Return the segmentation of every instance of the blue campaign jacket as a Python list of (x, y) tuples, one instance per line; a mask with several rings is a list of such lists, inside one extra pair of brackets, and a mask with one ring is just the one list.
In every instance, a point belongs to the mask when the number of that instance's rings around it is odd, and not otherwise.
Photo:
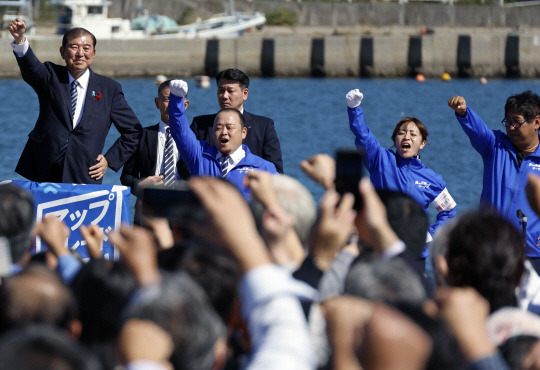
[[(190, 128), (185, 113), (184, 102), (183, 98), (178, 97), (171, 93), (168, 107), (169, 113), (169, 125), (172, 136), (177, 146), (179, 153), (186, 163), (192, 176), (204, 176), (221, 177), (221, 167), (219, 162), (216, 158), (218, 152), (217, 148), (206, 141), (201, 141), (197, 140), (195, 134)], [(225, 178), (239, 189), (246, 199), (250, 195), (249, 191), (243, 184), (243, 180), (247, 172), (254, 170), (262, 170), (267, 171), (273, 174), (277, 173), (275, 166), (270, 162), (251, 153), (249, 149), (246, 145), (241, 145), (246, 153), (245, 157), (227, 174)]]
[(461, 117), (456, 114), (456, 118), (464, 131), (468, 136), (473, 147), (482, 157), (484, 165), (483, 180), (483, 188), (481, 196), (481, 202), (486, 203), (497, 209), (500, 215), (504, 216), (520, 230), (522, 230), (517, 214), (517, 210), (521, 210), (527, 217), (526, 233), (527, 245), (525, 251), (527, 257), (540, 257), (540, 220), (531, 208), (527, 199), (525, 188), (527, 182), (527, 178), (530, 173), (540, 175), (540, 146), (536, 148), (535, 152), (525, 157), (519, 167), (517, 161), (516, 150), (507, 135), (501, 131), (490, 129), (476, 113), (468, 107), (466, 117)]
[(392, 151), (382, 147), (370, 130), (365, 122), (362, 108), (358, 107), (354, 109), (348, 108), (348, 113), (350, 128), (355, 136), (355, 145), (365, 150), (364, 162), (368, 170), (373, 185), (378, 189), (386, 189), (403, 192), (411, 196), (427, 211), (431, 203), (438, 212), (435, 223), (429, 228), (429, 232), (432, 236), (434, 232), (443, 222), (456, 215), (456, 204), (446, 189), (446, 185), (441, 176), (429, 168), (424, 166), (420, 160), (415, 158), (404, 159)]

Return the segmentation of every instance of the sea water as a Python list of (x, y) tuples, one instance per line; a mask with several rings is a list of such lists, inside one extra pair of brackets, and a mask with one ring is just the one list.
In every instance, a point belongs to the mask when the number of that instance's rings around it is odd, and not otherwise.
[[(442, 175), (451, 194), (458, 203), (458, 214), (477, 206), (481, 191), (483, 163), (480, 156), (472, 147), (447, 104), (450, 97), (457, 95), (464, 96), (468, 106), (477, 112), (491, 128), (505, 130), (500, 122), (504, 115), (504, 105), (507, 97), (528, 89), (540, 94), (540, 80), (499, 79), (483, 84), (474, 79), (457, 79), (447, 82), (435, 79), (420, 83), (413, 79), (391, 79), (277, 78), (271, 79), (253, 78), (250, 85), (248, 98), (244, 106), (247, 111), (273, 118), (281, 144), (285, 173), (298, 179), (319, 199), (323, 192), (321, 188), (301, 172), (299, 162), (319, 152), (334, 155), (337, 148), (354, 146), (354, 138), (348, 126), (345, 96), (349, 90), (357, 88), (365, 94), (362, 103), (366, 122), (383, 147), (391, 148), (393, 144), (390, 138), (395, 125), (402, 117), (409, 116), (416, 117), (424, 123), (429, 131), (428, 144), (421, 152), (421, 158), (425, 165)], [(14, 172), (14, 168), (37, 118), (39, 109), (36, 93), (21, 79), (5, 79), (0, 81), (0, 131), (2, 139), (0, 150), (0, 179), (24, 179)], [(126, 98), (144, 127), (159, 122), (159, 112), (155, 106), (154, 99), (157, 95), (157, 89), (152, 78), (142, 79), (118, 79), (122, 86)], [(213, 80), (209, 89), (196, 88), (194, 79), (185, 79), (188, 83), (190, 105), (187, 111), (189, 123), (195, 115), (214, 113), (219, 109), (216, 99), (216, 84)], [(103, 183), (120, 185), (120, 174), (108, 169)], [(104, 153), (120, 135), (112, 127), (105, 145)]]

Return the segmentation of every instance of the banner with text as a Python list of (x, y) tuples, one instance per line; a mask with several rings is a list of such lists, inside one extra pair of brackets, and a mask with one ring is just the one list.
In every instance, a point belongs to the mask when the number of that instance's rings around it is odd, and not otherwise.
[[(43, 183), (14, 180), (10, 182), (31, 192), (34, 197), (36, 222), (38, 222), (46, 216), (50, 214), (57, 216), (66, 224), (70, 231), (70, 236), (67, 244), (70, 249), (76, 252), (84, 259), (89, 257), (86, 248), (86, 243), (79, 230), (80, 225), (88, 226), (92, 224), (98, 225), (104, 232), (103, 254), (104, 258), (117, 260), (119, 256), (118, 252), (108, 241), (108, 232), (119, 228), (121, 224), (129, 222), (129, 205), (130, 187), (115, 185), (98, 185), (51, 183)], [(46, 247), (39, 237), (35, 239), (35, 253), (43, 251)]]

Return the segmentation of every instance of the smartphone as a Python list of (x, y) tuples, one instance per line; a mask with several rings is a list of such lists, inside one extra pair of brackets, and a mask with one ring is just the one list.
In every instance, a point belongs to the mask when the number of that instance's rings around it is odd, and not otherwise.
[(343, 149), (339, 149), (336, 153), (336, 174), (335, 183), (336, 191), (340, 194), (350, 193), (354, 195), (355, 199), (354, 209), (359, 210), (362, 208), (363, 202), (358, 189), (360, 179), (365, 175), (365, 167), (363, 161), (363, 151), (355, 148), (345, 148)]
[(146, 187), (143, 189), (142, 202), (142, 210), (143, 216), (150, 217), (166, 218), (172, 221), (181, 223), (186, 222), (204, 222), (207, 218), (207, 214), (202, 204), (196, 194), (188, 187), (187, 183), (180, 182), (176, 184), (175, 188), (153, 187)]

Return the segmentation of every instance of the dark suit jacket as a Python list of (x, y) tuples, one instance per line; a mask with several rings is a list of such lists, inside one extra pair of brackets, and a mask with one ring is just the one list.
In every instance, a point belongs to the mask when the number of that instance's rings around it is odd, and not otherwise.
[[(278, 173), (283, 173), (283, 165), (279, 139), (274, 126), (274, 121), (268, 117), (260, 116), (244, 111), (245, 124), (248, 130), (247, 135), (243, 142), (250, 150), (254, 154), (274, 164)], [(213, 136), (213, 126), (214, 120), (217, 114), (195, 116), (190, 128), (195, 132), (198, 140), (204, 140), (209, 141)]]
[[(94, 184), (102, 183), (89, 177), (89, 167), (95, 164), (97, 156), (102, 153), (107, 135), (112, 122), (121, 136), (104, 155), (111, 169), (118, 171), (129, 158), (136, 149), (142, 128), (136, 116), (125, 100), (120, 84), (113, 80), (90, 71), (84, 109), (78, 125), (74, 129), (71, 114), (71, 101), (68, 71), (66, 67), (47, 62), (41, 64), (30, 47), (24, 57), (16, 58), (23, 78), (37, 93), (40, 105), (40, 111), (38, 119), (20, 158), (15, 171), (29, 180), (41, 182), (48, 181), (52, 166), (64, 145), (68, 144), (63, 169), (62, 182)], [(92, 96), (93, 91), (100, 98)]]
[(138, 196), (137, 187), (140, 181), (149, 176), (153, 176), (155, 173), (157, 154), (159, 123), (155, 125), (143, 128), (143, 132), (136, 151), (130, 159), (125, 163), (120, 179), (122, 185), (129, 186), (131, 187), (131, 193)]

